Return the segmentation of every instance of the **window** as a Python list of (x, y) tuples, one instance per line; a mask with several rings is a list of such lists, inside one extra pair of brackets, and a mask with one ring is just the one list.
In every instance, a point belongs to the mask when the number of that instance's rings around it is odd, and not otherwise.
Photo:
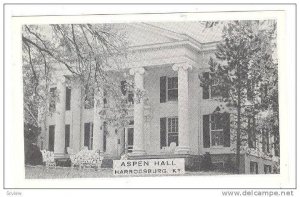
[(70, 125), (65, 125), (65, 153), (69, 153), (67, 151), (67, 149), (70, 145)]
[(66, 87), (66, 110), (70, 110), (71, 106), (71, 88), (67, 87)]
[(226, 98), (229, 97), (229, 91), (228, 87), (224, 86), (220, 80), (215, 78), (213, 79), (211, 79), (211, 77), (210, 72), (204, 72), (203, 75), (203, 79), (208, 83), (204, 84), (203, 83), (202, 90), (203, 90), (202, 94), (202, 98), (204, 99), (208, 99), (216, 97), (222, 97)]
[(250, 148), (254, 148), (255, 150), (256, 146), (256, 132), (255, 117), (249, 117), (248, 120), (248, 147)]
[(160, 77), (160, 103), (164, 103), (167, 101), (177, 101), (178, 99), (178, 77), (170, 77), (162, 76), (164, 77)]
[(265, 153), (270, 153), (270, 145), (269, 132), (267, 130), (263, 130), (262, 133), (262, 151)]
[(219, 80), (215, 79), (212, 81), (212, 83), (210, 87), (210, 97), (212, 98), (216, 97), (220, 97), (221, 95), (221, 94), (218, 88), (219, 82)]
[(84, 126), (84, 146), (88, 147), (89, 150), (92, 150), (93, 148), (93, 123), (91, 122), (89, 123), (85, 123)]
[(178, 143), (178, 118), (168, 118), (167, 137), (166, 135), (167, 143), (168, 147), (173, 142), (175, 142), (177, 147)]
[(48, 147), (49, 151), (54, 151), (54, 141), (55, 131), (55, 127), (54, 125), (50, 125), (49, 128), (49, 138)]
[(49, 107), (49, 111), (54, 112), (56, 109), (56, 87), (52, 87), (54, 88), (50, 88), (50, 98)]
[(178, 77), (173, 77), (171, 78), (166, 78), (168, 79), (167, 88), (167, 100), (170, 101), (177, 101), (178, 99)]
[(215, 114), (203, 115), (203, 147), (205, 148), (209, 148), (210, 146), (215, 147), (230, 147), (230, 114), (228, 113), (217, 113)]
[(121, 91), (124, 96), (127, 95), (127, 103), (132, 104), (134, 104), (134, 94), (132, 88), (130, 88), (130, 87), (126, 81), (121, 81)]
[(271, 172), (271, 165), (264, 165), (264, 173), (267, 174), (271, 174), (272, 170)]
[(160, 118), (160, 148), (168, 146), (173, 142), (176, 144), (177, 147), (178, 143), (178, 117), (173, 117), (167, 118), (163, 117), (165, 118)]
[(256, 162), (250, 161), (250, 174), (258, 174), (258, 163)]
[(92, 109), (94, 106), (94, 90), (93, 88), (88, 86), (89, 85), (86, 85), (85, 90), (84, 108), (87, 109)]
[(211, 145), (214, 146), (223, 146), (224, 144), (224, 140), (223, 125), (222, 114), (212, 114), (214, 115), (210, 115), (210, 121), (211, 139)]

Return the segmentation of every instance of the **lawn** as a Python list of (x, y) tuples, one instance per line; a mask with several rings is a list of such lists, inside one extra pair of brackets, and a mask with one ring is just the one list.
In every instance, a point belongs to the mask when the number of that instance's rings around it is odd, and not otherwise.
[[(44, 166), (26, 166), (25, 169), (25, 178), (28, 179), (52, 179), (73, 178), (92, 178), (113, 177), (118, 177), (113, 175), (113, 170), (110, 168), (103, 168), (97, 171), (93, 169), (83, 169), (79, 170), (77, 169), (73, 169), (69, 167), (65, 167), (47, 168)], [(186, 171), (185, 175), (189, 176), (214, 175), (220, 175), (225, 174), (227, 173), (211, 171), (213, 172), (194, 172)], [(182, 175), (171, 175), (174, 176), (184, 176)]]

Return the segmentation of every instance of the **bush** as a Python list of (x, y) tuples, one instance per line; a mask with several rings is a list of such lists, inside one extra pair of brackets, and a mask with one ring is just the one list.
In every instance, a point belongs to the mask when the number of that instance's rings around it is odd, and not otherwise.
[(26, 146), (25, 147), (25, 164), (34, 165), (41, 165), (43, 164), (43, 160), (41, 151), (40, 151), (38, 146), (35, 144), (31, 144)]
[(201, 163), (201, 165), (200, 169), (204, 171), (208, 171), (213, 170), (213, 166), (210, 153), (206, 152)]

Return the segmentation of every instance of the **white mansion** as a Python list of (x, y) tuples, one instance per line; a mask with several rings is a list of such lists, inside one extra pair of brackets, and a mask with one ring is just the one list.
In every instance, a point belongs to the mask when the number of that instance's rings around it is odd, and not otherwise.
[[(131, 158), (168, 158), (181, 157), (186, 158), (186, 164), (200, 165), (197, 159), (209, 151), (214, 166), (222, 168), (228, 160), (235, 161), (235, 141), (230, 139), (234, 136), (230, 123), (230, 112), (219, 102), (213, 99), (214, 94), (210, 87), (204, 88), (200, 86), (199, 75), (205, 75), (209, 70), (208, 60), (214, 53), (217, 41), (221, 39), (221, 30), (212, 29), (205, 29), (200, 23), (194, 22), (187, 23), (154, 23), (148, 24), (144, 23), (128, 24), (127, 27), (130, 50), (128, 57), (128, 68), (123, 71), (133, 76), (135, 86), (147, 92), (148, 100), (134, 103), (130, 109), (128, 117), (131, 121), (127, 128), (117, 129), (104, 124), (105, 120), (98, 117), (99, 107), (85, 108), (81, 98), (82, 91), (76, 84), (66, 85), (64, 75), (57, 76), (56, 83), (51, 87), (50, 92), (56, 88), (59, 92), (59, 101), (55, 103), (56, 113), (48, 117), (46, 127), (42, 127), (42, 133), (39, 139), (39, 144), (41, 148), (53, 151), (57, 157), (68, 157), (67, 148), (72, 149), (76, 153), (84, 147), (95, 150), (99, 150), (106, 158), (117, 159), (126, 152)], [(276, 154), (272, 145), (272, 136), (262, 140), (264, 144), (256, 142), (247, 148), (254, 151), (242, 150), (241, 155), (241, 164), (240, 169), (241, 173), (272, 173), (275, 162)], [(220, 113), (215, 114), (216, 108)], [(123, 82), (120, 78), (120, 87)]]

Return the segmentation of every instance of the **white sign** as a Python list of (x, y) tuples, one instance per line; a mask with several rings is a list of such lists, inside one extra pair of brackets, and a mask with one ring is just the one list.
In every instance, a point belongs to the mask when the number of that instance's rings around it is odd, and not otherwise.
[(175, 158), (177, 159), (156, 159), (134, 160), (114, 160), (113, 163), (113, 174), (117, 176), (143, 175), (167, 175), (184, 174), (185, 170), (184, 166), (185, 162), (184, 159), (180, 158)]

